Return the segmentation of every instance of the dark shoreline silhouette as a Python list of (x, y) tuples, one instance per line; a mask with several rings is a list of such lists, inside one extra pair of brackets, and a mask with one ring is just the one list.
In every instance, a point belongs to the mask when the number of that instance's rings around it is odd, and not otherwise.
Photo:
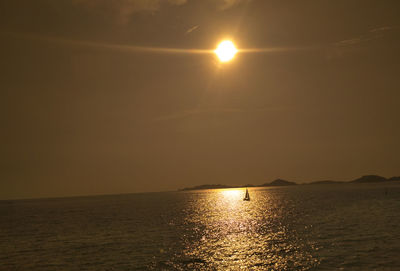
[(330, 180), (314, 181), (303, 183), (298, 183), (281, 179), (277, 179), (271, 182), (258, 185), (249, 184), (243, 185), (234, 185), (212, 184), (207, 184), (179, 189), (179, 191), (204, 190), (207, 189), (223, 189), (232, 188), (255, 187), (269, 187), (284, 186), (307, 185), (318, 185), (339, 184), (362, 183), (385, 183), (389, 182), (400, 181), (400, 176), (395, 176), (390, 178), (386, 178), (381, 176), (375, 175), (365, 175), (361, 177), (354, 180), (348, 181), (338, 181)]

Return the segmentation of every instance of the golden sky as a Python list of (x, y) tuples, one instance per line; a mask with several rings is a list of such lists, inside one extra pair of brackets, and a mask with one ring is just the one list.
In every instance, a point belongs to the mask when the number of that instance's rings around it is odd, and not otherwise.
[[(378, 174), (388, 177), (399, 174), (400, 102), (399, 86), (400, 8), (398, 1), (346, 0), (331, 1), (323, 0), (291, 1), (247, 0), (152, 0), (148, 1), (134, 0), (103, 1), (85, 0), (56, 1), (40, 0), (0, 1), (0, 120), (2, 124), (0, 162), (0, 198), (36, 197), (175, 190), (183, 187), (208, 183), (237, 184), (250, 183), (259, 184), (279, 177), (300, 182), (326, 179), (349, 180), (365, 174)], [(233, 40), (238, 49), (252, 49), (245, 53), (238, 53), (232, 61), (222, 65), (214, 55), (200, 52), (214, 49), (224, 39)], [(157, 48), (172, 50), (159, 52)]]

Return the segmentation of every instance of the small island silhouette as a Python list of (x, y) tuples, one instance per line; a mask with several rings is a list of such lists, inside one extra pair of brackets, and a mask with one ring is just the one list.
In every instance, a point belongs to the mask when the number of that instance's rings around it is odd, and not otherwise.
[(232, 188), (255, 187), (269, 187), (284, 186), (307, 185), (317, 185), (338, 184), (361, 183), (378, 183), (389, 182), (400, 181), (400, 176), (395, 176), (390, 178), (386, 178), (378, 175), (365, 175), (361, 177), (354, 180), (348, 181), (341, 181), (327, 180), (306, 182), (302, 183), (298, 183), (281, 179), (277, 179), (271, 182), (269, 182), (259, 185), (248, 184), (244, 185), (234, 185), (212, 184), (205, 184), (181, 189), (178, 191), (204, 190), (207, 189), (221, 189)]

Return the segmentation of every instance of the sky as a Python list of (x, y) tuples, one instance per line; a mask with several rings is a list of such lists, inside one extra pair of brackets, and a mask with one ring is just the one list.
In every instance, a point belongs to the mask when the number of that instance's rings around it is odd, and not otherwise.
[[(301, 183), (318, 180), (350, 180), (366, 174), (376, 174), (388, 177), (400, 175), (400, 80), (400, 3), (396, 0), (315, 0), (293, 1), (261, 0), (21, 0), (0, 0), (0, 121), (1, 125), (0, 178), (0, 199), (47, 197), (166, 191), (202, 184), (260, 184), (280, 178)], [(221, 64), (213, 54), (197, 54), (187, 50), (213, 50), (223, 39), (231, 39), (239, 49), (263, 49), (263, 52), (240, 53), (230, 62)], [(153, 48), (178, 48), (179, 53), (160, 51)]]

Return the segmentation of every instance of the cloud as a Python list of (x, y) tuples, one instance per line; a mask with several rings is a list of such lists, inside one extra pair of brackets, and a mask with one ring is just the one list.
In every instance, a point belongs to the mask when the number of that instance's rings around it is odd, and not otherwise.
[(378, 32), (386, 31), (394, 29), (396, 29), (396, 27), (392, 26), (385, 26), (381, 27), (378, 27), (370, 30), (371, 33)]
[(329, 60), (343, 57), (346, 53), (353, 52), (361, 46), (368, 46), (369, 43), (383, 39), (393, 33), (392, 33), (400, 28), (397, 26), (380, 26), (371, 29), (363, 34), (350, 38), (333, 43), (331, 48), (330, 46), (327, 52), (326, 58)]
[(125, 24), (129, 22), (132, 14), (139, 12), (148, 12), (153, 13), (159, 10), (163, 4), (174, 5), (182, 5), (187, 3), (187, 0), (111, 0), (74, 0), (74, 5), (82, 6), (90, 10), (97, 8), (111, 13), (115, 19), (117, 23), (121, 24)]
[(243, 3), (248, 3), (252, 0), (220, 0), (219, 3), (220, 1), (218, 8), (221, 10), (225, 10), (233, 7)]
[[(110, 13), (115, 19), (117, 23), (121, 24), (125, 24), (129, 22), (131, 17), (134, 13), (143, 12), (154, 13), (160, 10), (162, 6), (169, 5), (174, 6), (178, 6), (187, 4), (189, 0), (72, 0), (74, 5), (84, 7), (90, 11), (96, 10), (97, 11), (100, 9), (104, 14)], [(248, 3), (253, 0), (209, 0), (208, 3), (212, 5), (218, 9), (222, 11), (239, 5), (244, 3)]]
[(367, 40), (365, 40), (365, 39), (361, 37), (356, 37), (358, 38), (354, 38), (340, 41), (335, 44), (338, 46), (347, 46), (354, 45), (360, 43)]
[(194, 26), (187, 30), (185, 34), (189, 34), (194, 31), (199, 27), (199, 25), (195, 25), (197, 26)]
[(188, 0), (168, 0), (169, 3), (173, 5), (182, 5), (188, 2), (186, 1)]
[(354, 38), (343, 40), (335, 43), (336, 46), (352, 46), (358, 44), (368, 42), (377, 39), (382, 38), (384, 33), (385, 32), (396, 29), (398, 27), (390, 26), (385, 26), (381, 27), (377, 27), (370, 30), (369, 32)]

